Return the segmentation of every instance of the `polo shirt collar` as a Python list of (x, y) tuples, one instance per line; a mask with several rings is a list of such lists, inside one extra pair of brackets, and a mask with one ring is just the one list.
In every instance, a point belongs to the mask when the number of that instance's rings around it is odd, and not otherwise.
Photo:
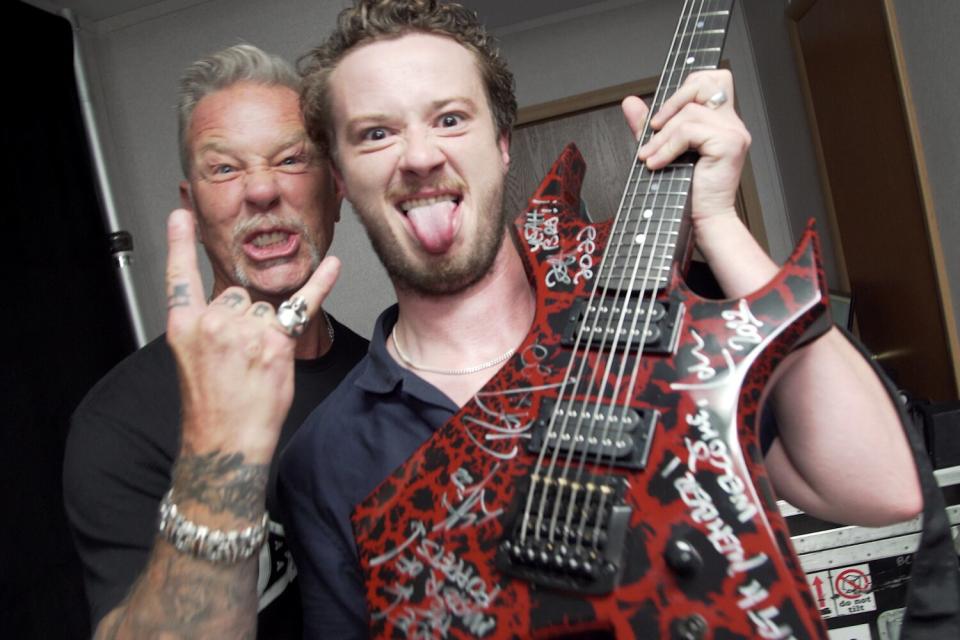
[(362, 371), (355, 382), (356, 386), (369, 393), (384, 395), (402, 391), (423, 401), (443, 407), (455, 412), (460, 410), (453, 401), (437, 388), (414, 373), (400, 366), (388, 352), (386, 346), (386, 340), (398, 320), (399, 308), (395, 303), (383, 311), (377, 319), (369, 346), (368, 355)]

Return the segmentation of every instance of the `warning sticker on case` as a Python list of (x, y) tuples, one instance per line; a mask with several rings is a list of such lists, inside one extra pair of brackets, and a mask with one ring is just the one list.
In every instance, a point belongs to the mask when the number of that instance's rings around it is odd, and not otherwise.
[(876, 610), (875, 596), (872, 592), (872, 582), (868, 563), (830, 571), (835, 598), (837, 615), (848, 615)]
[(832, 581), (829, 571), (822, 571), (813, 573), (807, 574), (808, 585), (819, 610), (821, 617), (825, 619), (838, 616), (832, 585)]

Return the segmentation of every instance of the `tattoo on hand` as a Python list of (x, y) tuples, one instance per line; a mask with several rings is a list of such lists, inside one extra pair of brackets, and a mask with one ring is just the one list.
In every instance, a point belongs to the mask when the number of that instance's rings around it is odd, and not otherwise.
[(176, 283), (172, 285), (172, 292), (168, 298), (168, 309), (184, 306), (189, 306), (190, 300), (188, 288), (188, 283)]
[(173, 471), (176, 500), (181, 504), (190, 500), (196, 501), (216, 513), (227, 512), (241, 518), (252, 520), (262, 515), (264, 497), (269, 471), (269, 464), (245, 464), (243, 454), (216, 451), (203, 454), (196, 454), (188, 450), (182, 454)]
[(252, 312), (253, 317), (262, 317), (271, 311), (272, 307), (268, 304), (263, 302), (259, 302), (254, 305)]
[(214, 303), (234, 308), (240, 306), (245, 303), (245, 298), (242, 294), (232, 291), (224, 294), (217, 299)]

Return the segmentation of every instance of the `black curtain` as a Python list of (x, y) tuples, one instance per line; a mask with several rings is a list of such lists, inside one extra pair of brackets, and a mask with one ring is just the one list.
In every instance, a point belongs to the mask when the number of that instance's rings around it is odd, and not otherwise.
[(79, 566), (66, 525), (62, 503), (61, 468), (69, 415), (89, 388), (135, 346), (123, 300), (122, 290), (110, 256), (106, 228), (98, 198), (75, 85), (71, 26), (66, 20), (18, 1), (0, 3), (0, 21), (7, 35), (4, 39), (2, 156), (5, 190), (3, 256), (2, 316), (4, 329), (0, 378), (3, 413), (0, 478), (4, 492), (0, 522), (4, 543), (0, 555), (0, 636), (8, 638), (89, 638), (90, 629)]

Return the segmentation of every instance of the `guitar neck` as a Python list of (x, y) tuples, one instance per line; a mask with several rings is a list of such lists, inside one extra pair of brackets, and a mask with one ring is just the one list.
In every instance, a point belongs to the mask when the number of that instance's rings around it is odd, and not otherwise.
[[(684, 224), (696, 156), (685, 154), (661, 170), (651, 171), (634, 159), (612, 229), (611, 238), (603, 263), (606, 268), (597, 281), (606, 289), (635, 291), (660, 291), (667, 288), (674, 265), (685, 256), (689, 237), (688, 225)], [(651, 115), (657, 112), (666, 100), (675, 93), (692, 72), (715, 69), (719, 64), (734, 0), (686, 0), (651, 106)], [(639, 145), (644, 144), (656, 133), (649, 127), (649, 117), (639, 139)]]

